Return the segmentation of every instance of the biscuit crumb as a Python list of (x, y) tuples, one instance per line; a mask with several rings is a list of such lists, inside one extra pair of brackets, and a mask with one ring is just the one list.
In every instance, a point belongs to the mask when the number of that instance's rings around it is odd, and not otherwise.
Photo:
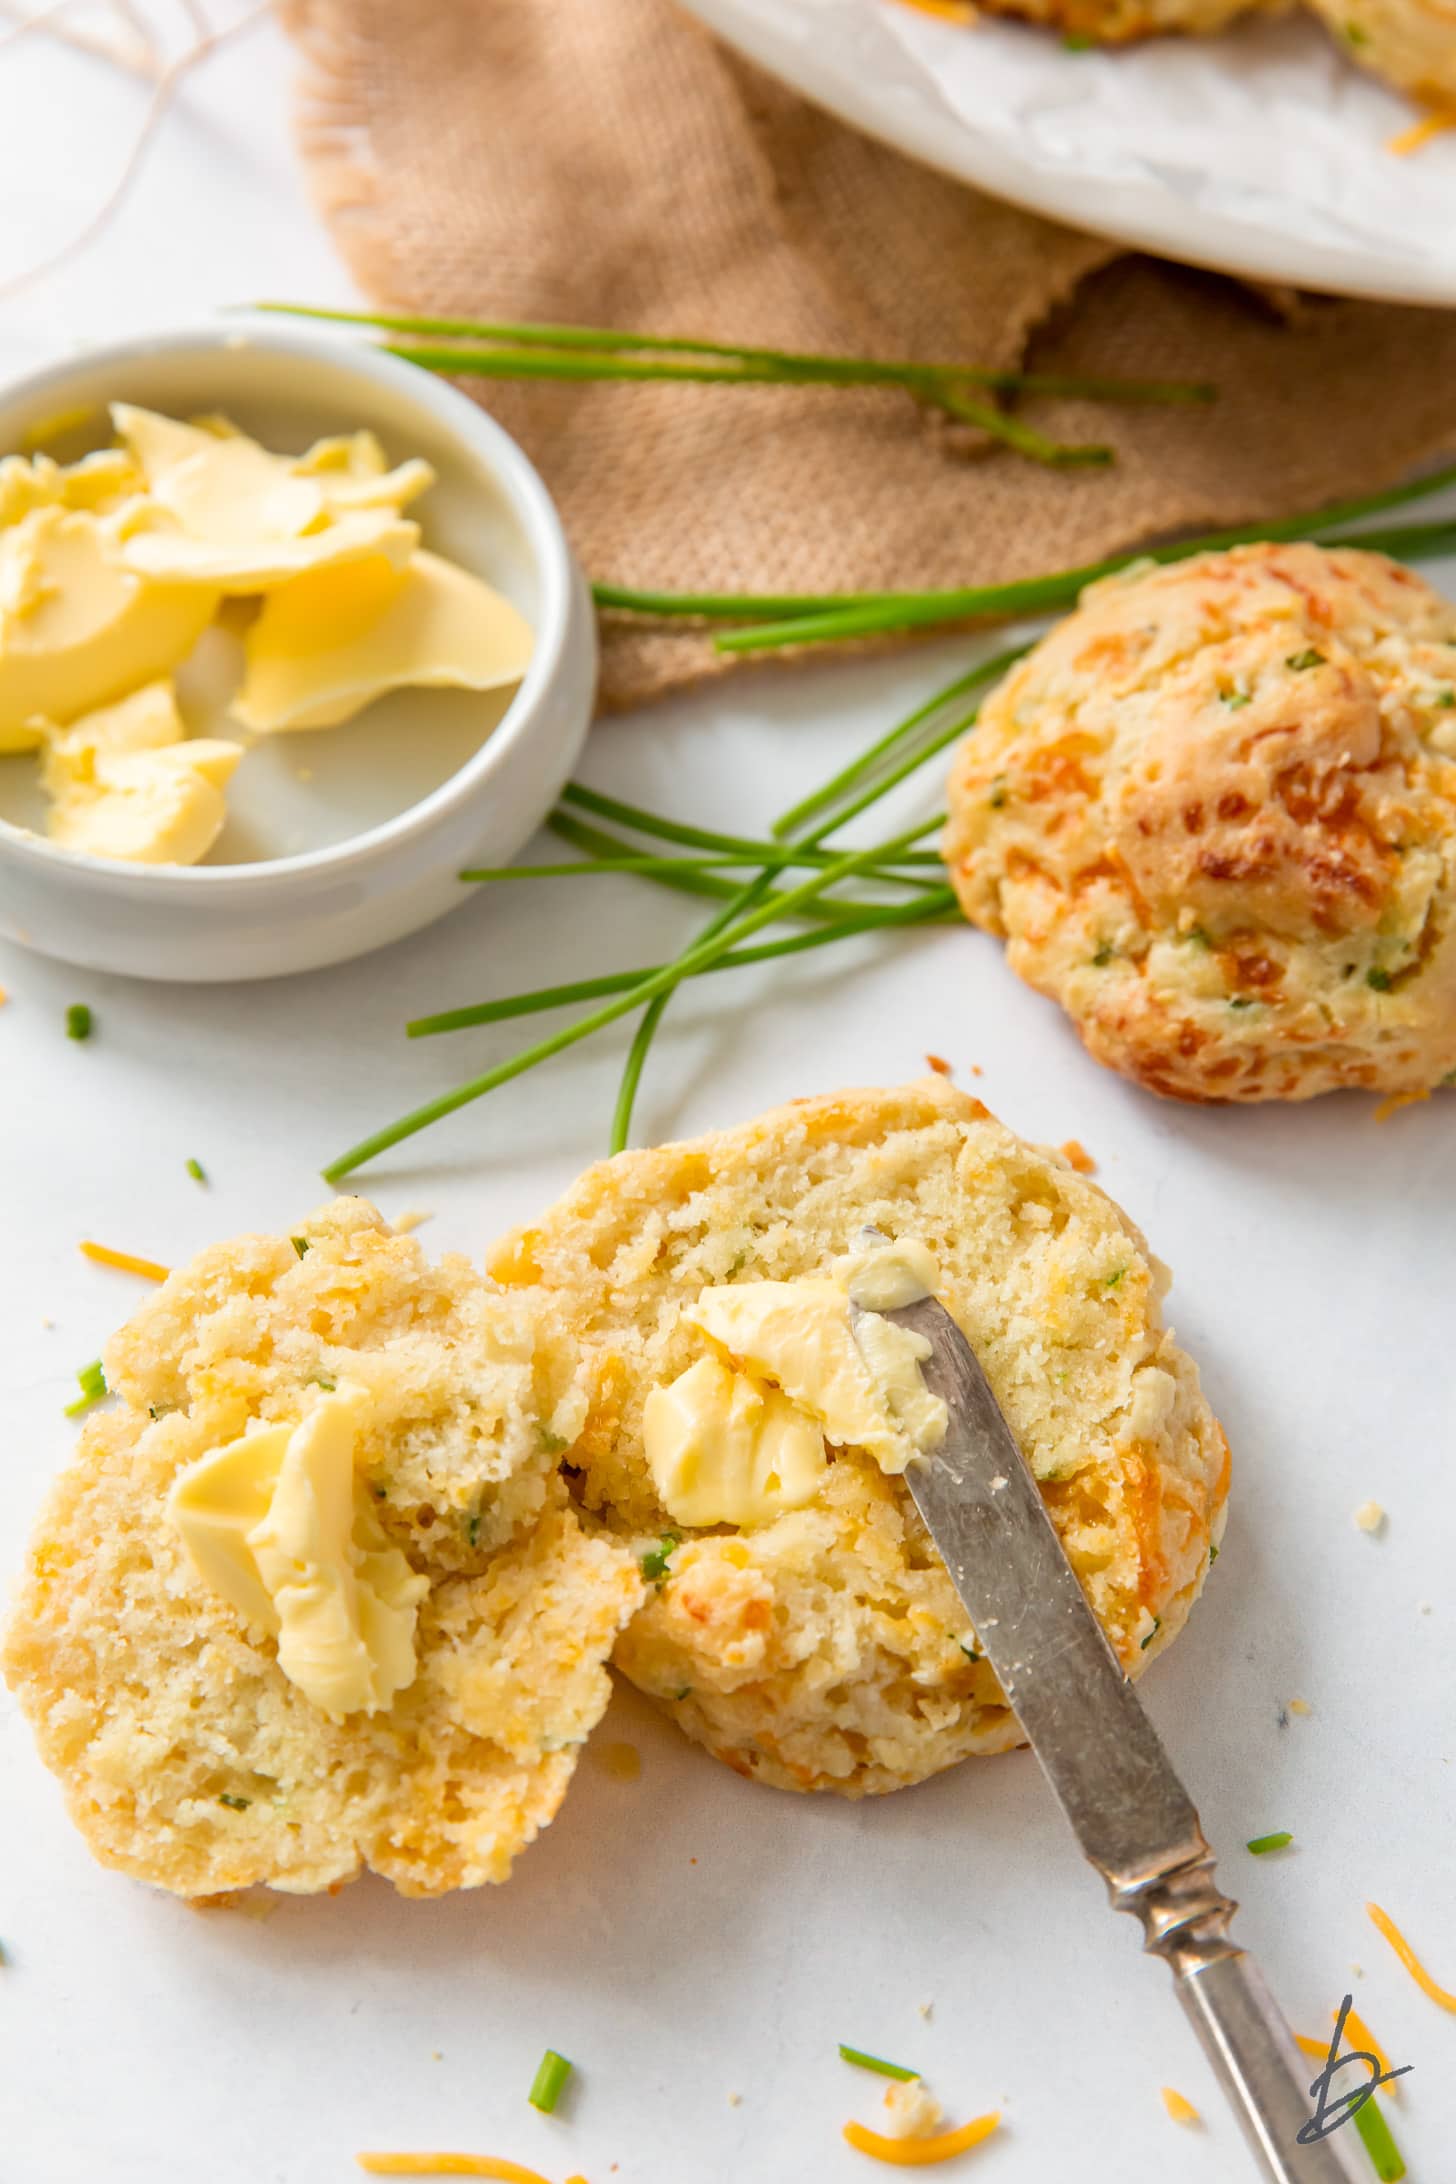
[(395, 1218), (392, 1224), (395, 1233), (404, 1235), (411, 1233), (434, 1217), (430, 1212), (421, 1210), (407, 1210)]
[(736, 2107), (742, 2104), (742, 2094), (737, 2091), (730, 2091), (727, 2096), (727, 2102), (730, 2107)]
[(944, 2109), (919, 2077), (891, 2084), (884, 2096), (887, 2135), (899, 2138), (919, 2138), (931, 2136), (942, 2121)]
[(1354, 1522), (1361, 1531), (1370, 1534), (1377, 1534), (1384, 1528), (1386, 1521), (1386, 1513), (1383, 1506), (1373, 1500), (1367, 1500), (1358, 1507), (1354, 1513)]
[(923, 2020), (929, 2021), (932, 2016), (934, 2005), (932, 2001), (923, 2001), (918, 2006), (918, 2012)]
[(942, 1056), (934, 1053), (927, 1053), (924, 1058), (928, 1066), (936, 1074), (947, 1077), (952, 1076), (952, 1064)]
[(1308, 1717), (1313, 1710), (1309, 1703), (1301, 1698), (1291, 1698), (1288, 1702), (1288, 1710), (1290, 1714), (1302, 1717)]
[(1395, 1114), (1405, 1107), (1428, 1100), (1430, 1096), (1429, 1089), (1394, 1093), (1382, 1101), (1374, 1111), (1374, 1120), (1378, 1123), (1388, 1122)]
[(1074, 1170), (1080, 1174), (1091, 1174), (1096, 1172), (1097, 1163), (1077, 1139), (1069, 1139), (1062, 1144), (1059, 1150)]

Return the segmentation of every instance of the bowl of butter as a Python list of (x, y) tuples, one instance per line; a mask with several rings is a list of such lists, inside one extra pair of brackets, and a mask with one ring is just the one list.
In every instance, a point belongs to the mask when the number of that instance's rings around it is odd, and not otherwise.
[(577, 755), (591, 715), (597, 657), (590, 600), (545, 487), (520, 449), (472, 400), (411, 365), (333, 332), (216, 326), (94, 349), (0, 391), (0, 935), (89, 968), (178, 981), (244, 979), (318, 968), (404, 936), (463, 900), (462, 865), (507, 862), (549, 810)]

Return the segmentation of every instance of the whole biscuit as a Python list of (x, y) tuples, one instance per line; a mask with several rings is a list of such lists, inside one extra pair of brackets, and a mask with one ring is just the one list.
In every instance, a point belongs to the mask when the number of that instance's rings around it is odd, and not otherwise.
[(1097, 585), (994, 691), (954, 762), (943, 854), (970, 921), (1005, 939), (1012, 969), (1063, 1005), (1095, 1058), (1163, 1094), (1199, 1102), (1302, 1098), (1347, 1086), (1418, 1098), (1456, 1071), (1456, 608), (1398, 563), (1364, 551), (1262, 543), (1129, 574)]

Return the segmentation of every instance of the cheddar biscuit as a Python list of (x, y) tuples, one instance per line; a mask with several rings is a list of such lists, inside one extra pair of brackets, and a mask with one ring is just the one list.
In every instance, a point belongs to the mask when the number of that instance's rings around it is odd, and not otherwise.
[(1074, 38), (1115, 45), (1162, 33), (1211, 34), (1224, 29), (1230, 22), (1247, 13), (1283, 13), (1290, 0), (989, 0), (989, 12), (1011, 15), (1053, 27)]
[(1197, 1102), (1303, 1098), (1347, 1086), (1418, 1097), (1456, 1072), (1456, 608), (1408, 570), (1376, 553), (1260, 543), (1100, 582), (994, 691), (954, 762), (944, 854), (966, 917), (1005, 940), (1012, 969), (1067, 1010), (1092, 1056), (1157, 1092)]
[(758, 1524), (685, 1526), (661, 1499), (644, 1448), (644, 1414), (654, 1390), (674, 1385), (707, 1354), (698, 1303), (705, 1289), (731, 1300), (743, 1285), (821, 1277), (868, 1225), (927, 1247), (939, 1265), (938, 1293), (976, 1347), (1097, 1615), (1131, 1674), (1181, 1629), (1208, 1567), (1227, 1492), (1227, 1445), (1158, 1309), (1167, 1277), (1125, 1215), (1059, 1156), (1020, 1142), (979, 1104), (934, 1076), (921, 1083), (810, 1099), (694, 1141), (619, 1155), (590, 1169), (541, 1221), (504, 1240), (487, 1263), (501, 1284), (548, 1293), (580, 1351), (590, 1390), (589, 1413), (563, 1461), (586, 1515), (642, 1555), (654, 1590), (618, 1645), (618, 1664), (698, 1741), (738, 1772), (779, 1786), (860, 1795), (909, 1785), (970, 1754), (1008, 1749), (1020, 1735), (904, 1484), (862, 1447), (832, 1444), (816, 1490)]
[(1439, 105), (1456, 100), (1456, 0), (1309, 0), (1342, 49), (1356, 62), (1415, 96)]
[[(3, 1668), (90, 1847), (103, 1862), (187, 1896), (213, 1896), (261, 1882), (289, 1892), (319, 1891), (373, 1868), (410, 1896), (504, 1879), (514, 1855), (555, 1815), (584, 1740), (609, 1698), (606, 1657), (644, 1588), (631, 1558), (607, 1538), (586, 1536), (556, 1476), (556, 1453), (585, 1416), (571, 1356), (531, 1297), (497, 1295), (458, 1257), (433, 1267), (360, 1200), (338, 1200), (291, 1237), (246, 1236), (208, 1251), (172, 1277), (109, 1346), (105, 1365), (118, 1402), (91, 1419), (41, 1518), (4, 1645)], [(200, 1506), (218, 1458), (304, 1437), (342, 1404), (359, 1435), (345, 1487), (359, 1502), (342, 1576), (318, 1553), (248, 1615), (221, 1592), (181, 1523), (189, 1497)], [(387, 1608), (394, 1612), (395, 1672), (364, 1706), (332, 1705), (319, 1667), (358, 1664)], [(234, 1481), (212, 1504), (213, 1539), (267, 1575), (263, 1528), (240, 1535)], [(360, 1608), (352, 1630), (338, 1629), (342, 1594)], [(318, 1496), (305, 1507), (324, 1530), (327, 1507)]]

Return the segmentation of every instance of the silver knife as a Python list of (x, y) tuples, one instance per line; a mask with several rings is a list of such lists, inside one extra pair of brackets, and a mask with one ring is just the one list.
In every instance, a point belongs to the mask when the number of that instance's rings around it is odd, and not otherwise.
[[(949, 1427), (939, 1449), (912, 1462), (904, 1478), (986, 1654), (1088, 1861), (1103, 1875), (1114, 1907), (1141, 1919), (1146, 1949), (1166, 1960), (1197, 2036), (1270, 2184), (1350, 2184), (1350, 2173), (1333, 2141), (1298, 2142), (1313, 2113), (1309, 2071), (1254, 1960), (1228, 1936), (1236, 1905), (1215, 1886), (1213, 1855), (1192, 1804), (1084, 1596), (1025, 1461), (969, 1342), (937, 1299), (930, 1297), (881, 1315), (931, 1345), (920, 1367), (927, 1388), (948, 1405)], [(888, 1240), (869, 1229), (860, 1240), (867, 1245)]]

